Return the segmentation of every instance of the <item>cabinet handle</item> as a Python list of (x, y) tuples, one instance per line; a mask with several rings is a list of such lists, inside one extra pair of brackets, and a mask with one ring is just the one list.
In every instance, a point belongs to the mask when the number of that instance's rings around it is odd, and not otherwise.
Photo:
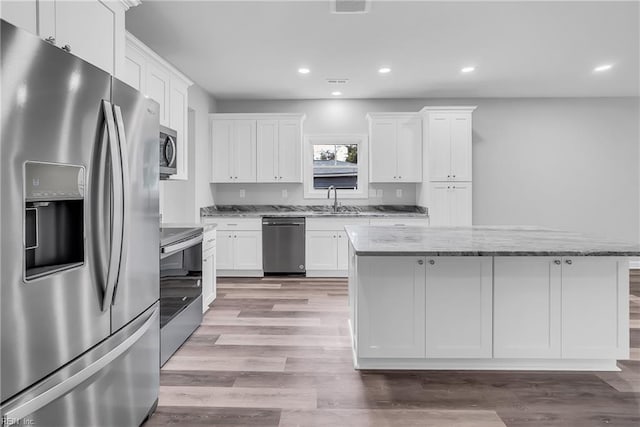
[(45, 41), (51, 44), (55, 45), (56, 41), (55, 37), (51, 36), (50, 36), (46, 38)]
[(572, 260), (568, 259), (564, 261), (566, 262), (565, 263), (569, 265), (573, 264), (572, 263)]
[(455, 176), (457, 175), (453, 175), (453, 178), (457, 177)]
[(231, 179), (233, 179), (233, 176), (228, 177)]
[(62, 48), (62, 50), (63, 50), (69, 53), (71, 52), (71, 46), (69, 44), (65, 44)]
[(227, 236), (230, 238), (232, 238), (232, 235)]
[(238, 179), (237, 175), (236, 177), (235, 175), (234, 179)]
[(454, 186), (451, 188), (455, 189), (457, 187)]
[(559, 265), (561, 264), (561, 261), (559, 260), (554, 260), (554, 264)]
[(403, 178), (401, 177), (403, 176), (398, 176), (399, 179)]
[(423, 265), (424, 263), (424, 261), (423, 260), (419, 260), (416, 262), (420, 265)]
[(396, 176), (393, 176), (394, 179), (397, 179)]
[(282, 179), (282, 176), (280, 176), (279, 179)]
[(448, 178), (451, 178), (451, 175), (448, 175)]
[(278, 179), (278, 177), (276, 176), (274, 176), (274, 179)]
[(431, 259), (430, 261), (429, 259), (429, 264), (432, 265), (436, 264), (435, 263), (435, 260)]

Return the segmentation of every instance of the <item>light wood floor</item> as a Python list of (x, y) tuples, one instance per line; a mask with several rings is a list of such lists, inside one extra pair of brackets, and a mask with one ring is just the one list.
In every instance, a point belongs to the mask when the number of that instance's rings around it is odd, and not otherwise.
[(603, 425), (640, 427), (640, 270), (631, 273), (631, 332), (632, 360), (620, 362), (623, 372), (607, 373), (558, 372), (492, 372), (446, 371), (404, 372), (357, 371), (353, 369), (347, 327), (347, 281), (340, 279), (303, 279), (279, 278), (219, 280), (218, 297), (204, 317), (203, 324), (162, 369), (159, 407), (146, 426), (180, 425), (185, 426), (223, 425), (288, 426), (571, 426), (581, 427)]

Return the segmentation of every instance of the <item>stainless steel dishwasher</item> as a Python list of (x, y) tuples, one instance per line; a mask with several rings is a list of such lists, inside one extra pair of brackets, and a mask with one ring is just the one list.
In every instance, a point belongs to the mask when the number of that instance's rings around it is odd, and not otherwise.
[(262, 221), (263, 245), (263, 270), (265, 274), (305, 274), (305, 217), (264, 217)]

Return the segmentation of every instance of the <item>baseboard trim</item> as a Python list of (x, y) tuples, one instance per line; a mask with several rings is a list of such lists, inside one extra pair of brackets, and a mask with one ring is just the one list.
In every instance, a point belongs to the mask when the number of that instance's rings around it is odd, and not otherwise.
[(348, 277), (348, 270), (306, 270), (306, 277)]
[(224, 270), (218, 269), (217, 272), (216, 277), (264, 277), (264, 274), (262, 270)]
[(367, 370), (500, 370), (563, 371), (620, 371), (616, 360), (600, 359), (384, 359), (360, 358), (354, 357), (356, 369)]
[(632, 258), (629, 262), (629, 269), (640, 269), (640, 259), (636, 258)]

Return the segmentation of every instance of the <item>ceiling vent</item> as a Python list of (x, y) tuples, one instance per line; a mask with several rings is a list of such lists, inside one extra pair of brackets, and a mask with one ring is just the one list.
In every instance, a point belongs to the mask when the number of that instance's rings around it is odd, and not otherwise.
[(327, 83), (333, 85), (340, 85), (345, 84), (349, 82), (349, 79), (345, 79), (329, 78), (328, 80), (327, 78)]
[(371, 5), (371, 0), (330, 0), (330, 7), (331, 13), (342, 14), (369, 13)]

